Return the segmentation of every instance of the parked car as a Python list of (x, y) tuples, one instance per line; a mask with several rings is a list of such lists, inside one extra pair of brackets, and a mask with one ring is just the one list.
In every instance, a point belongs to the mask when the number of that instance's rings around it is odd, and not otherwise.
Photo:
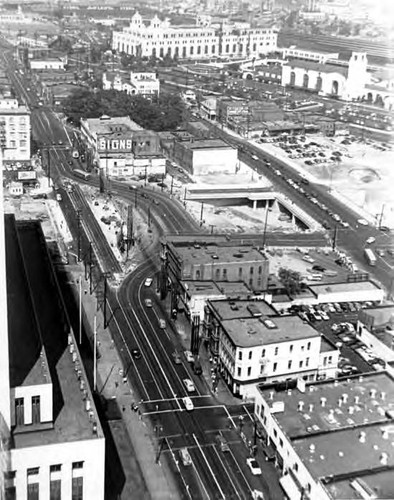
[(181, 358), (181, 357), (178, 351), (174, 351), (172, 354), (173, 360), (175, 364), (180, 364), (182, 363)]
[(148, 298), (146, 300), (145, 298), (145, 303), (146, 307), (151, 308), (152, 306), (152, 300)]
[(131, 353), (133, 358), (137, 360), (141, 358), (141, 353), (139, 349), (137, 348), (133, 348), (135, 349), (132, 349)]
[(191, 456), (190, 455), (187, 449), (188, 448), (181, 448), (179, 451), (180, 458), (182, 463), (184, 466), (188, 466), (192, 464)]
[(261, 469), (257, 462), (254, 458), (247, 458), (246, 463), (250, 469), (253, 475), (261, 475), (262, 473)]
[(145, 286), (147, 287), (151, 286), (151, 285), (153, 281), (153, 279), (151, 278), (147, 278), (144, 283)]
[(193, 381), (190, 379), (186, 379), (188, 378), (184, 379), (183, 380), (183, 384), (185, 385), (187, 392), (193, 392), (195, 391), (195, 387)]
[(191, 352), (191, 351), (186, 350), (184, 353), (187, 361), (190, 363), (193, 363), (194, 361), (194, 357), (192, 353)]
[(194, 409), (194, 405), (190, 397), (186, 396), (187, 397), (182, 398), (184, 404), (187, 411), (192, 411)]
[(159, 325), (161, 329), (165, 329), (166, 327), (166, 321), (163, 319), (159, 319)]
[(219, 435), (216, 436), (216, 441), (217, 441), (222, 452), (229, 452), (230, 450), (229, 446), (226, 440), (223, 436), (219, 434)]

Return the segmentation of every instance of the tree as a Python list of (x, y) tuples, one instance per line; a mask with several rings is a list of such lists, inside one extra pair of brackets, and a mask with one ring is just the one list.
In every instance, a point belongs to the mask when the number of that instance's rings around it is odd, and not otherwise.
[(301, 277), (299, 272), (286, 268), (280, 268), (278, 272), (278, 276), (286, 291), (288, 295), (293, 296), (301, 290)]

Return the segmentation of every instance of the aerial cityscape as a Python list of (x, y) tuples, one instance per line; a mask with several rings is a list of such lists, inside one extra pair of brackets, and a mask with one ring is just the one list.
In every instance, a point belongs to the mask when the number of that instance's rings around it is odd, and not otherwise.
[(157, 0), (48, 0), (0, 0), (0, 500), (394, 500), (394, 170), (394, 4), (392, 0)]

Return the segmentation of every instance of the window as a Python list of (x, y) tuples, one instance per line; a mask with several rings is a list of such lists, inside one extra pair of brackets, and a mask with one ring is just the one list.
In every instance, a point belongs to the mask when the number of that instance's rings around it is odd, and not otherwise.
[(258, 269), (258, 274), (261, 275), (262, 273), (262, 266), (259, 266)]
[(273, 433), (275, 437), (276, 438), (277, 438), (277, 434), (278, 436), (277, 431), (275, 428), (273, 431)]
[(196, 280), (200, 280), (200, 270), (196, 270), (195, 277)]
[(308, 342), (307, 345), (307, 350), (310, 350), (311, 346), (311, 342)]
[(264, 359), (266, 352), (266, 351), (264, 348), (262, 351), (261, 357), (263, 357)]
[(275, 347), (274, 355), (278, 355), (278, 347)]
[(328, 363), (331, 364), (332, 362), (332, 356), (329, 356), (328, 359)]
[(238, 359), (241, 360), (242, 360), (242, 351), (239, 351), (238, 355)]
[(303, 361), (302, 359), (299, 363), (299, 367), (302, 368), (303, 366)]
[(309, 359), (311, 358), (306, 358), (305, 363), (306, 363), (306, 367), (310, 366), (309, 365)]
[(293, 344), (291, 344), (289, 348), (290, 350), (290, 354), (293, 350)]
[(305, 347), (303, 344), (301, 347), (301, 351), (304, 351)]
[(247, 376), (251, 376), (251, 367), (248, 367), (247, 372)]
[(15, 401), (15, 424), (18, 425), (24, 425), (24, 399), (22, 398), (16, 398)]
[(40, 423), (40, 396), (33, 396), (32, 399), (32, 423), (35, 424)]
[(292, 365), (292, 361), (290, 361), (292, 360), (288, 361), (288, 369), (291, 369)]
[(293, 467), (296, 472), (298, 471), (298, 463), (295, 463)]
[(60, 472), (62, 467), (62, 465), (60, 464), (54, 464), (56, 465), (51, 465), (50, 468), (50, 473)]
[(73, 478), (72, 479), (72, 500), (83, 500), (83, 477), (75, 477)]
[(253, 275), (254, 271), (254, 267), (252, 265), (250, 268), (250, 275)]
[(240, 278), (241, 280), (242, 276), (243, 270), (241, 266), (238, 271), (239, 280)]
[(33, 483), (29, 483), (27, 486), (27, 500), (39, 500), (39, 483), (37, 482)]
[(283, 441), (281, 437), (279, 440), (279, 443), (280, 447), (283, 447)]
[(8, 472), (4, 472), (4, 482), (5, 496), (5, 500), (16, 500), (16, 493), (15, 480), (16, 472), (14, 471), (10, 471)]
[(61, 480), (59, 479), (52, 479), (51, 477), (50, 482), (50, 500), (61, 500)]
[(249, 351), (248, 358), (250, 361), (252, 358), (252, 351)]
[(73, 462), (72, 465), (72, 469), (74, 470), (78, 469), (82, 469), (84, 464), (84, 462), (82, 461), (78, 462)]
[(226, 281), (227, 279), (227, 269), (223, 269), (222, 274), (223, 272), (223, 280)]
[(220, 279), (220, 269), (216, 269), (215, 272), (215, 277), (216, 281), (219, 281)]
[(241, 369), (239, 366), (237, 369), (237, 376), (240, 377), (241, 375)]
[(276, 372), (277, 368), (277, 363), (276, 361), (273, 365), (273, 372)]

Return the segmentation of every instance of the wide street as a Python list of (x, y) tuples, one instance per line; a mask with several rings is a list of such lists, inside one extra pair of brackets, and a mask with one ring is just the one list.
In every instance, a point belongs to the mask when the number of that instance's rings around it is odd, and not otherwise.
[[(128, 201), (135, 208), (149, 215), (155, 239), (151, 247), (146, 249), (142, 264), (132, 273), (127, 276), (119, 288), (107, 288), (107, 321), (124, 366), (125, 375), (140, 397), (139, 410), (142, 418), (150, 418), (154, 422), (159, 454), (166, 456), (179, 482), (179, 488), (184, 498), (208, 499), (225, 498), (250, 498), (254, 489), (263, 491), (266, 498), (278, 499), (272, 491), (275, 476), (258, 454), (259, 462), (263, 469), (263, 476), (252, 476), (245, 462), (250, 450), (243, 442), (237, 418), (241, 412), (248, 419), (248, 410), (245, 406), (230, 407), (218, 401), (203, 377), (196, 377), (183, 355), (180, 364), (175, 364), (172, 355), (175, 348), (182, 351), (175, 329), (168, 318), (166, 302), (158, 299), (155, 280), (151, 287), (144, 287), (145, 278), (157, 275), (159, 256), (159, 237), (169, 233), (202, 234), (198, 223), (191, 218), (179, 201), (170, 197), (168, 193), (141, 187), (136, 189), (112, 179), (106, 189)], [(43, 153), (43, 164), (50, 163), (51, 176), (59, 187), (69, 177), (77, 182), (69, 164), (72, 144), (69, 130), (58, 119), (55, 113), (46, 106), (40, 106), (32, 83), (27, 75), (20, 72), (10, 52), (3, 52), (2, 57), (8, 66), (10, 77), (17, 92), (32, 110), (32, 133)], [(284, 176), (298, 179), (299, 175), (284, 163), (241, 140), (222, 132), (216, 127), (216, 131), (235, 144), (242, 144), (241, 159), (272, 181), (274, 185), (318, 220), (333, 225), (332, 219), (274, 173), (276, 167)], [(92, 241), (103, 272), (120, 272), (107, 243), (80, 190), (76, 188), (71, 194), (64, 190), (61, 205), (75, 239), (78, 235), (77, 210), (80, 214), (84, 238), (82, 253), (85, 256), (87, 240)], [(326, 189), (317, 185), (308, 185), (304, 190), (315, 193), (319, 199), (350, 224), (349, 229), (340, 229), (337, 243), (358, 261), (363, 261), (363, 250), (366, 238), (373, 236), (379, 241), (387, 236), (371, 226), (361, 226), (357, 223), (358, 215), (329, 195)], [(308, 245), (324, 241), (323, 235), (289, 235), (272, 233), (267, 235), (268, 246), (286, 241), (289, 246)], [(388, 288), (392, 286), (393, 269), (379, 257), (377, 265), (370, 273)], [(184, 447), (189, 450), (192, 466), (183, 466), (179, 456), (179, 449)], [(221, 452), (217, 442), (218, 433), (226, 436), (231, 452)], [(193, 379), (196, 391), (188, 393), (183, 382), (185, 378)], [(182, 398), (191, 395), (195, 410), (187, 411)], [(94, 174), (88, 184), (98, 187), (100, 181)], [(166, 328), (160, 328), (160, 319), (166, 320)], [(152, 300), (153, 307), (146, 307), (147, 298)], [(270, 158), (271, 168), (267, 167), (264, 158)], [(135, 348), (141, 353), (140, 357), (135, 355)], [(258, 240), (258, 234), (252, 238)]]

